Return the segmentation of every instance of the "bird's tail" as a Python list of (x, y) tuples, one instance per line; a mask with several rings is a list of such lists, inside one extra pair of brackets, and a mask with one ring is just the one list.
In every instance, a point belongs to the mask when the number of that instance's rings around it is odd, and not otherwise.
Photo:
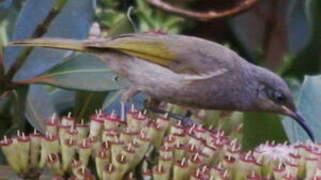
[(91, 52), (95, 51), (94, 49), (87, 46), (86, 47), (86, 43), (89, 41), (83, 40), (64, 39), (60, 38), (38, 38), (34, 39), (26, 39), (28, 40), (15, 41), (9, 42), (8, 46), (25, 46), (40, 47), (44, 47), (60, 49), (71, 50), (85, 52)]

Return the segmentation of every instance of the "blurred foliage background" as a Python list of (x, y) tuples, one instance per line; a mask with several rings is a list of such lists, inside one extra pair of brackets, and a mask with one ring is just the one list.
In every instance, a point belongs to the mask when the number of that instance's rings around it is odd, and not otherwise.
[[(321, 76), (307, 76), (320, 74), (321, 50), (321, 0), (259, 0), (249, 9), (244, 12), (225, 17), (205, 20), (200, 20), (173, 14), (151, 5), (145, 0), (18, 0), (0, 0), (0, 137), (9, 134), (14, 134), (19, 129), (30, 131), (34, 128), (43, 130), (45, 122), (51, 114), (65, 115), (69, 112), (79, 120), (88, 120), (89, 115), (101, 108), (105, 112), (119, 109), (119, 95), (127, 83), (125, 79), (119, 78), (91, 54), (81, 54), (67, 51), (39, 48), (5, 47), (6, 43), (11, 40), (31, 38), (43, 36), (82, 39), (88, 38), (92, 34), (105, 37), (134, 32), (176, 33), (202, 37), (226, 45), (236, 51), (250, 62), (266, 67), (284, 77), (288, 82), (296, 97), (300, 111), (305, 117), (315, 133), (318, 141), (321, 140), (320, 106), (321, 102), (320, 98)], [(241, 113), (196, 110), (192, 110), (194, 119), (200, 119), (203, 124), (222, 128), (231, 133), (243, 129), (243, 149), (250, 149), (263, 142), (274, 140), (280, 142), (288, 140), (292, 142), (308, 139), (306, 135), (291, 119), (269, 114)], [(245, 0), (170, 0), (165, 1), (176, 7), (203, 12), (209, 11), (224, 12), (236, 7), (240, 7)], [(139, 108), (143, 108), (144, 96), (139, 94), (132, 102)], [(184, 113), (186, 109), (172, 105), (171, 112)], [(0, 162), (4, 164), (4, 159), (0, 157)], [(100, 27), (96, 25), (92, 26), (96, 21)]]

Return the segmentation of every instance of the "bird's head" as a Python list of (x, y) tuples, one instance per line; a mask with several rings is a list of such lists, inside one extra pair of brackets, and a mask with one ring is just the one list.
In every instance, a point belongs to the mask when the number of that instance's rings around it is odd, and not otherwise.
[(306, 132), (308, 134), (312, 141), (314, 141), (314, 136), (310, 128), (306, 124), (304, 119), (298, 112), (296, 108), (292, 94), (289, 88), (283, 79), (274, 73), (260, 67), (260, 71), (255, 72), (256, 76), (257, 90), (256, 97), (256, 105), (259, 110), (266, 112), (273, 112), (278, 113), (292, 117)]

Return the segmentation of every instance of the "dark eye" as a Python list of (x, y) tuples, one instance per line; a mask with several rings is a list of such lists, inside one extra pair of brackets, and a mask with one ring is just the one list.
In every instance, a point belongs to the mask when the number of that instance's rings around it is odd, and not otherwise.
[(274, 91), (272, 96), (274, 96), (272, 98), (277, 102), (283, 102), (285, 100), (285, 96), (280, 92), (278, 91)]
[(284, 102), (286, 99), (285, 95), (280, 91), (274, 89), (268, 88), (270, 89), (266, 89), (266, 92), (270, 99), (271, 99), (275, 102), (280, 103)]

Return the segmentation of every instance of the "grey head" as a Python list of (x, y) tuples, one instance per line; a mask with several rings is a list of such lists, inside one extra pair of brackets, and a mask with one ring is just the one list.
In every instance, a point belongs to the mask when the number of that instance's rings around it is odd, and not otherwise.
[(288, 86), (283, 79), (274, 73), (266, 69), (253, 65), (252, 75), (256, 77), (252, 78), (255, 79), (256, 86), (255, 99), (255, 105), (258, 111), (267, 112), (271, 112), (278, 113), (292, 117), (306, 132), (309, 136), (312, 141), (314, 141), (314, 136), (310, 128), (306, 124), (304, 119), (298, 112), (296, 108), (292, 94)]

